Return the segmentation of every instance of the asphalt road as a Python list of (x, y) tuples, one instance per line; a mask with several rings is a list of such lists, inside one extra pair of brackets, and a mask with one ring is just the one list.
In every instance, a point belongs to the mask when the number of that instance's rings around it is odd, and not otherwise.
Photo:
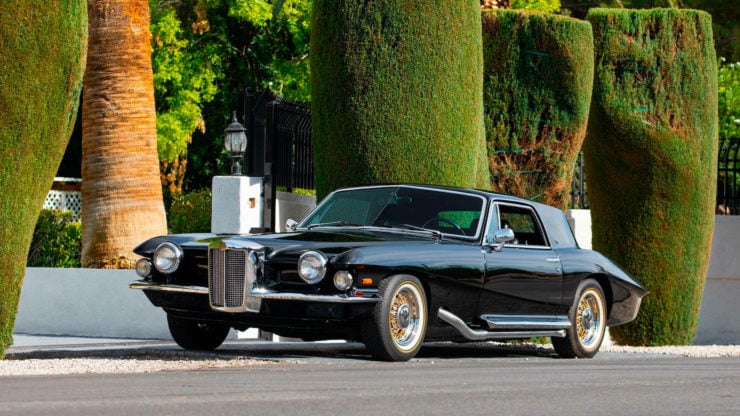
[[(252, 356), (273, 360), (275, 364), (198, 371), (133, 374), (0, 377), (0, 415), (207, 415), (480, 415), (734, 415), (740, 415), (740, 358), (689, 358), (640, 354), (601, 353), (593, 360), (559, 360), (550, 353), (477, 345), (441, 345), (424, 347), (419, 358), (406, 363), (383, 363), (369, 360), (360, 346), (302, 344), (281, 352), (270, 349), (249, 352)], [(244, 351), (225, 348), (220, 355), (243, 355)]]

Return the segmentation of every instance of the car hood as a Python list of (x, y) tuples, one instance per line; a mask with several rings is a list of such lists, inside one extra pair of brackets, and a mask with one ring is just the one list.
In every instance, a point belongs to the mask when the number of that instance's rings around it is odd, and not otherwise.
[(439, 242), (437, 238), (418, 233), (406, 233), (402, 232), (354, 229), (342, 229), (301, 231), (292, 233), (229, 237), (220, 239), (227, 245), (236, 244), (234, 245), (246, 244), (251, 248), (257, 249), (263, 248), (270, 259), (278, 256), (299, 254), (309, 250), (319, 250), (328, 254), (338, 254), (350, 249), (372, 245), (390, 245), (399, 243), (408, 244), (431, 244)]
[(379, 229), (347, 228), (332, 227), (332, 229), (308, 230), (289, 233), (241, 235), (187, 234), (171, 235), (156, 237), (140, 245), (134, 250), (137, 254), (144, 255), (151, 254), (161, 242), (169, 241), (179, 245), (188, 250), (194, 250), (205, 249), (216, 244), (234, 248), (247, 248), (264, 251), (268, 258), (297, 254), (310, 250), (319, 250), (329, 254), (336, 254), (344, 252), (350, 249), (371, 245), (416, 244), (443, 244), (448, 240), (440, 240), (432, 233), (394, 229), (383, 230)]

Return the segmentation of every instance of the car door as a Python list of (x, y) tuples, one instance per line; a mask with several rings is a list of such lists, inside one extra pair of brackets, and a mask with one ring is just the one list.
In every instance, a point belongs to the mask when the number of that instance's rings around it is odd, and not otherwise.
[[(487, 232), (483, 242), (483, 249), (485, 260), (485, 271), (483, 287), (479, 304), (481, 314), (525, 315), (547, 315), (562, 312), (559, 308), (562, 295), (562, 267), (557, 253), (552, 249), (536, 212), (532, 207), (520, 203), (499, 201), (492, 204), (488, 216)], [(501, 246), (493, 241), (494, 230), (507, 227), (513, 229), (515, 239)]]

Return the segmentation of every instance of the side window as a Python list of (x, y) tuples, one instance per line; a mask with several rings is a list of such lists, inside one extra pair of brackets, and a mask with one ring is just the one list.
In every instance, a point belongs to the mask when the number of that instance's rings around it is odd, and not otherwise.
[(547, 244), (534, 212), (531, 208), (527, 207), (505, 204), (498, 204), (500, 220), (500, 228), (508, 227), (514, 231), (515, 239), (511, 244), (530, 246), (546, 246)]

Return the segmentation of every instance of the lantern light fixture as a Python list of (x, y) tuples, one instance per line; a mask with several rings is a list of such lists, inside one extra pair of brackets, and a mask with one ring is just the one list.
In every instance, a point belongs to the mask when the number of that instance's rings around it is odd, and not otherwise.
[(233, 160), (231, 171), (231, 175), (242, 175), (242, 168), (239, 160), (242, 159), (247, 147), (247, 139), (246, 130), (243, 125), (238, 122), (235, 110), (232, 117), (232, 121), (225, 130), (225, 136), (224, 145), (226, 150)]

